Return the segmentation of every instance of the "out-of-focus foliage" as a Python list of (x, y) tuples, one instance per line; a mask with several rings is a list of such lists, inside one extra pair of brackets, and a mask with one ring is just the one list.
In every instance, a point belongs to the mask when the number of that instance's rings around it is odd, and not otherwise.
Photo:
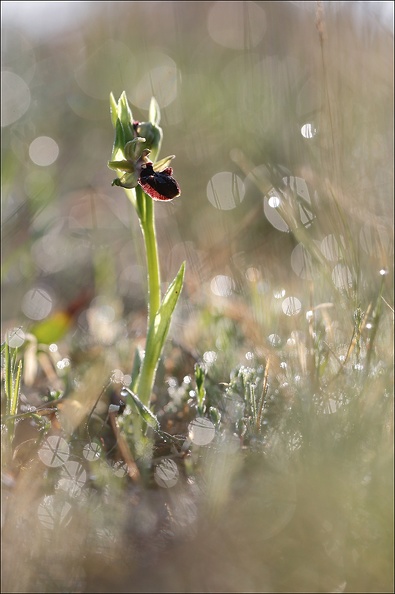
[[(292, 265), (291, 254), (296, 245), (293, 236), (272, 226), (264, 210), (264, 195), (286, 175), (299, 177), (317, 218), (307, 233), (316, 243), (333, 236), (334, 192), (348, 218), (347, 229), (338, 229), (347, 243), (350, 234), (355, 239), (352, 257), (363, 279), (391, 262), (392, 173), (392, 33), (374, 3), (329, 3), (325, 10), (325, 38), (322, 56), (314, 3), (233, 3), (226, 7), (218, 3), (118, 3), (82, 3), (90, 17), (77, 11), (73, 20), (64, 17), (65, 31), (57, 22), (72, 5), (3, 3), (3, 95), (2, 180), (4, 317), (20, 316), (22, 298), (33, 283), (52, 287), (54, 303), (64, 305), (87, 284), (96, 283), (97, 293), (123, 294), (128, 302), (139, 303), (139, 266), (144, 266), (139, 247), (138, 224), (135, 220), (136, 246), (129, 235), (130, 212), (121, 190), (110, 186), (112, 177), (106, 166), (113, 136), (108, 117), (108, 97), (111, 89), (117, 97), (125, 88), (136, 118), (147, 120), (150, 96), (157, 96), (166, 133), (162, 154), (176, 152), (174, 168), (183, 196), (173, 205), (159, 205), (157, 212), (164, 281), (173, 279), (181, 255), (186, 256), (190, 295), (211, 293), (210, 284), (215, 275), (230, 276), (238, 294), (245, 292), (245, 271), (254, 266), (273, 287), (300, 284), (299, 264)], [(107, 282), (92, 265), (110, 267)], [(17, 26), (28, 21), (25, 12), (31, 15), (29, 27)]]
[[(50, 400), (62, 391), (77, 396), (77, 416), (86, 413), (84, 394), (91, 404), (109, 369), (113, 385), (131, 382), (133, 355), (142, 347), (146, 325), (146, 267), (139, 223), (121, 189), (110, 185), (114, 175), (107, 167), (113, 140), (107, 97), (126, 91), (135, 118), (146, 122), (152, 95), (159, 101), (164, 138), (161, 154), (177, 154), (172, 166), (183, 193), (170, 204), (154, 204), (164, 290), (186, 259), (185, 285), (170, 333), (173, 339), (157, 372), (155, 414), (163, 430), (182, 434), (198, 406), (206, 414), (203, 430), (216, 432), (211, 446), (194, 440), (202, 427), (190, 428), (191, 455), (183, 463), (186, 481), (178, 481), (172, 458), (156, 477), (159, 488), (169, 479), (174, 488), (124, 494), (114, 473), (95, 459), (84, 497), (59, 490), (43, 498), (37, 462), (18, 478), (17, 497), (10, 496), (5, 535), (7, 591), (61, 591), (129, 590), (198, 591), (392, 591), (393, 513), (392, 507), (393, 457), (393, 40), (391, 2), (165, 2), (2, 3), (2, 287), (4, 328), (11, 348), (21, 348), (25, 364), (21, 398), (33, 390)], [(33, 339), (41, 324), (65, 317), (71, 330), (59, 345), (46, 344), (47, 328)], [(71, 479), (48, 469), (44, 479), (62, 485)], [(65, 409), (52, 425), (75, 418), (75, 411)], [(103, 421), (92, 415), (91, 425), (103, 428)], [(48, 521), (51, 514), (59, 520), (56, 531)], [(16, 461), (24, 459), (16, 441)], [(78, 453), (80, 435), (70, 446)], [(202, 373), (192, 378), (196, 361)]]

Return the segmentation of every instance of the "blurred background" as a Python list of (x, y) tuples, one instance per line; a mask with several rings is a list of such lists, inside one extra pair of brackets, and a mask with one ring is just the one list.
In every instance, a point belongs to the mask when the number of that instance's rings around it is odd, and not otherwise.
[[(187, 285), (183, 294), (184, 310), (201, 299), (249, 293), (252, 284), (272, 298), (275, 290), (297, 297), (303, 311), (308, 308), (306, 288), (309, 280), (304, 252), (277, 210), (274, 191), (285, 177), (304, 202), (300, 221), (333, 269), (338, 264), (330, 215), (334, 192), (349, 220), (349, 230), (355, 241), (355, 258), (368, 278), (373, 258), (375, 274), (392, 259), (393, 123), (393, 6), (391, 2), (328, 2), (323, 13), (315, 2), (3, 2), (2, 7), (2, 248), (3, 319), (31, 321), (29, 290), (38, 289), (41, 296), (31, 305), (36, 319), (67, 305), (87, 290), (107, 298), (121, 296), (125, 312), (144, 306), (146, 279), (144, 255), (137, 218), (120, 188), (110, 187), (114, 175), (107, 167), (113, 140), (108, 97), (126, 91), (136, 120), (147, 120), (150, 97), (154, 94), (161, 108), (164, 137), (161, 155), (175, 154), (174, 171), (183, 195), (170, 204), (155, 204), (163, 283), (170, 282), (183, 259), (187, 259)], [(324, 18), (324, 54), (316, 21)]]
[[(154, 203), (164, 290), (186, 259), (186, 280), (172, 326), (172, 346), (182, 345), (183, 364), (171, 348), (158, 374), (157, 391), (167, 377), (166, 398), (188, 388), (182, 379), (192, 372), (195, 359), (205, 360), (215, 387), (228, 380), (234, 366), (260, 364), (271, 356), (273, 415), (279, 472), (273, 498), (284, 524), (275, 531), (278, 540), (263, 535), (277, 513), (257, 499), (256, 492), (271, 492), (264, 472), (246, 479), (247, 488), (226, 507), (217, 533), (209, 522), (200, 537), (200, 562), (182, 542), (171, 562), (166, 558), (155, 577), (143, 573), (133, 587), (169, 591), (329, 591), (391, 591), (393, 534), (392, 497), (393, 289), (393, 2), (149, 2), (2, 2), (2, 334), (12, 327), (27, 332), (58, 312), (65, 312), (73, 329), (59, 349), (56, 372), (61, 379), (72, 358), (72, 378), (78, 374), (78, 365), (95, 361), (98, 346), (110, 352), (112, 367), (129, 377), (135, 342), (143, 344), (146, 320), (146, 273), (144, 248), (137, 216), (121, 188), (110, 186), (115, 174), (108, 167), (113, 140), (108, 98), (126, 91), (135, 120), (146, 121), (152, 95), (159, 101), (164, 139), (160, 157), (176, 154), (172, 169), (183, 194), (170, 203)], [(310, 384), (311, 341), (318, 336), (326, 339), (321, 376)], [(288, 471), (288, 455), (296, 441), (306, 447), (298, 462), (296, 487)], [(294, 507), (281, 515), (281, 493), (298, 489), (298, 511), (290, 525)], [(15, 591), (25, 591), (17, 581), (24, 571), (11, 570)], [(60, 337), (41, 332), (39, 342), (56, 343)], [(100, 575), (91, 591), (114, 591), (111, 580), (99, 590)], [(193, 568), (188, 586), (178, 567)], [(211, 460), (215, 475), (231, 467)], [(336, 373), (344, 360), (349, 362), (346, 375)], [(46, 373), (44, 388), (59, 379)], [(224, 558), (215, 557), (226, 542)], [(15, 335), (14, 347), (25, 340)], [(48, 573), (44, 557), (42, 575)]]

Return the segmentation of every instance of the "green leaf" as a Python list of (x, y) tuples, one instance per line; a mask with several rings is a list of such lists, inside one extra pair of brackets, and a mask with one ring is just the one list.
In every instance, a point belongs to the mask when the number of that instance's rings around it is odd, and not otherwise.
[(208, 413), (208, 415), (210, 419), (214, 424), (217, 427), (219, 427), (221, 419), (221, 414), (217, 408), (215, 407), (210, 407)]
[(125, 386), (122, 390), (122, 394), (126, 396), (127, 395), (131, 397), (131, 400), (134, 404), (143, 420), (151, 427), (156, 430), (158, 430), (160, 426), (157, 417), (151, 412), (149, 408), (145, 406), (134, 392)]
[(133, 116), (131, 111), (129, 105), (125, 91), (121, 95), (118, 104), (118, 118), (120, 121), (123, 130), (124, 138), (124, 142), (122, 149), (126, 143), (133, 140), (135, 136), (133, 126)]
[(155, 98), (153, 96), (151, 99), (149, 110), (149, 120), (153, 125), (158, 126), (160, 122), (160, 110), (159, 105)]
[(116, 123), (118, 118), (118, 109), (117, 103), (115, 100), (113, 93), (111, 91), (109, 100), (110, 102), (110, 110), (111, 120), (114, 128), (116, 127)]
[(22, 372), (22, 360), (20, 360), (16, 372), (15, 379), (12, 392), (12, 397), (10, 409), (10, 414), (15, 415), (17, 411), (18, 407), (20, 392), (20, 387)]
[(126, 126), (131, 123), (133, 123), (133, 115), (128, 103), (127, 96), (125, 91), (123, 91), (118, 102), (118, 117), (123, 125)]
[(135, 354), (131, 376), (131, 382), (130, 386), (132, 391), (134, 391), (137, 384), (138, 378), (139, 375), (142, 362), (139, 349), (137, 348), (136, 347)]
[[(172, 316), (181, 292), (183, 284), (185, 269), (185, 262), (183, 262), (177, 275), (169, 287), (149, 328), (147, 337), (145, 355), (137, 388), (138, 393), (142, 397), (144, 401), (149, 399), (150, 393), (146, 394), (147, 386), (144, 382), (146, 378), (147, 370), (151, 370), (154, 376), (170, 326)], [(152, 389), (150, 384), (149, 389)]]
[(124, 149), (126, 142), (124, 131), (122, 124), (118, 117), (115, 124), (115, 135), (113, 147), (112, 152), (112, 161), (116, 161), (119, 157), (124, 158)]
[(198, 410), (199, 414), (204, 414), (205, 410), (205, 401), (206, 391), (204, 387), (205, 375), (204, 369), (197, 363), (195, 366), (195, 378), (197, 390), (197, 398)]
[(153, 339), (156, 343), (158, 352), (158, 360), (162, 350), (164, 342), (167, 336), (172, 316), (181, 292), (183, 284), (185, 271), (185, 262), (183, 262), (175, 278), (168, 288), (157, 313), (154, 319), (152, 329), (151, 327), (149, 333), (153, 332)]

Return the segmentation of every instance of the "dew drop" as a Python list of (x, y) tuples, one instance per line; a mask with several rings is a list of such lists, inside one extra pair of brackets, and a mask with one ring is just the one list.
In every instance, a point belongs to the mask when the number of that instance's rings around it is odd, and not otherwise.
[(257, 283), (261, 280), (261, 276), (260, 272), (257, 268), (253, 267), (248, 267), (245, 273), (247, 280), (253, 283)]
[(121, 395), (123, 398), (127, 398), (129, 394), (129, 393), (125, 386), (124, 388), (121, 389)]
[(275, 195), (271, 195), (268, 200), (268, 205), (272, 208), (277, 208), (279, 207), (281, 203), (281, 200), (277, 195), (273, 194)]
[(48, 316), (52, 308), (52, 298), (48, 292), (41, 288), (35, 288), (26, 292), (22, 301), (22, 311), (27, 317), (33, 320), (41, 320)]
[(57, 488), (68, 493), (71, 497), (79, 497), (82, 489), (85, 484), (87, 476), (86, 472), (83, 466), (76, 461), (71, 460), (67, 461), (62, 469), (59, 480), (57, 484)]
[(128, 472), (128, 468), (126, 464), (122, 461), (117, 461), (119, 462), (115, 462), (112, 466), (114, 473), (118, 478), (122, 478), (126, 476)]
[(293, 296), (288, 297), (283, 300), (282, 304), (282, 309), (284, 313), (288, 316), (293, 316), (298, 314), (301, 310), (302, 305), (299, 299)]
[(124, 375), (122, 371), (118, 369), (114, 369), (112, 372), (111, 377), (111, 379), (110, 377), (112, 383), (124, 383)]
[(233, 279), (231, 277), (224, 275), (216, 275), (212, 280), (210, 284), (211, 291), (216, 295), (222, 297), (227, 297), (231, 295), (233, 291), (234, 285)]
[(272, 189), (268, 194), (264, 196), (263, 203), (263, 207), (264, 213), (267, 219), (273, 227), (282, 232), (289, 232), (289, 227), (280, 214), (277, 208), (281, 205), (281, 201), (276, 192)]
[(270, 334), (268, 337), (268, 339), (271, 345), (275, 347), (279, 346), (281, 343), (281, 337), (277, 334)]
[(23, 345), (26, 338), (25, 334), (21, 327), (14, 327), (6, 332), (5, 337), (5, 342), (12, 348), (18, 348)]
[(38, 451), (38, 454), (42, 462), (49, 467), (60, 467), (66, 463), (70, 454), (70, 449), (68, 444), (65, 439), (58, 436), (49, 436)]
[(218, 209), (223, 210), (231, 210), (238, 206), (244, 198), (245, 192), (245, 188), (243, 183), (239, 176), (231, 172), (223, 171), (214, 175), (208, 183), (206, 191), (209, 202)]
[(48, 166), (55, 162), (59, 155), (59, 147), (57, 143), (52, 138), (45, 136), (41, 136), (33, 140), (29, 147), (29, 154), (30, 158), (36, 165), (44, 167), (44, 166)]
[(156, 483), (161, 487), (166, 488), (170, 488), (174, 486), (178, 481), (179, 475), (177, 464), (173, 460), (169, 459), (163, 459), (157, 466), (154, 473), (154, 478)]
[(87, 444), (84, 446), (83, 451), (83, 455), (85, 459), (89, 461), (93, 461), (99, 459), (101, 455), (101, 449), (100, 445), (94, 442), (93, 443)]
[(121, 382), (125, 385), (123, 386), (130, 386), (132, 379), (131, 375), (127, 374), (126, 373), (123, 377), (123, 381)]
[(196, 445), (202, 446), (210, 443), (214, 439), (215, 433), (215, 426), (209, 419), (205, 418), (198, 418), (189, 423), (188, 429), (189, 439)]
[(278, 290), (274, 290), (273, 293), (275, 299), (280, 299), (285, 296), (286, 292), (286, 290), (284, 289), (280, 289)]
[(206, 351), (203, 355), (203, 360), (208, 364), (213, 364), (217, 359), (217, 353), (214, 351)]
[(313, 123), (309, 122), (310, 123), (305, 123), (301, 128), (301, 133), (304, 138), (309, 139), (313, 138), (316, 135), (317, 131)]

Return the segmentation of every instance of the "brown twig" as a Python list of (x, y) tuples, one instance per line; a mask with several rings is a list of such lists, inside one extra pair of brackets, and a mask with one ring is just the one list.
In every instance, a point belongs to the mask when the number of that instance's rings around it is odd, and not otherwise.
[(125, 439), (120, 431), (116, 412), (109, 412), (109, 417), (110, 423), (112, 428), (121, 454), (128, 468), (128, 474), (131, 479), (136, 483), (140, 482), (141, 477), (140, 473), (131, 453), (128, 445)]

